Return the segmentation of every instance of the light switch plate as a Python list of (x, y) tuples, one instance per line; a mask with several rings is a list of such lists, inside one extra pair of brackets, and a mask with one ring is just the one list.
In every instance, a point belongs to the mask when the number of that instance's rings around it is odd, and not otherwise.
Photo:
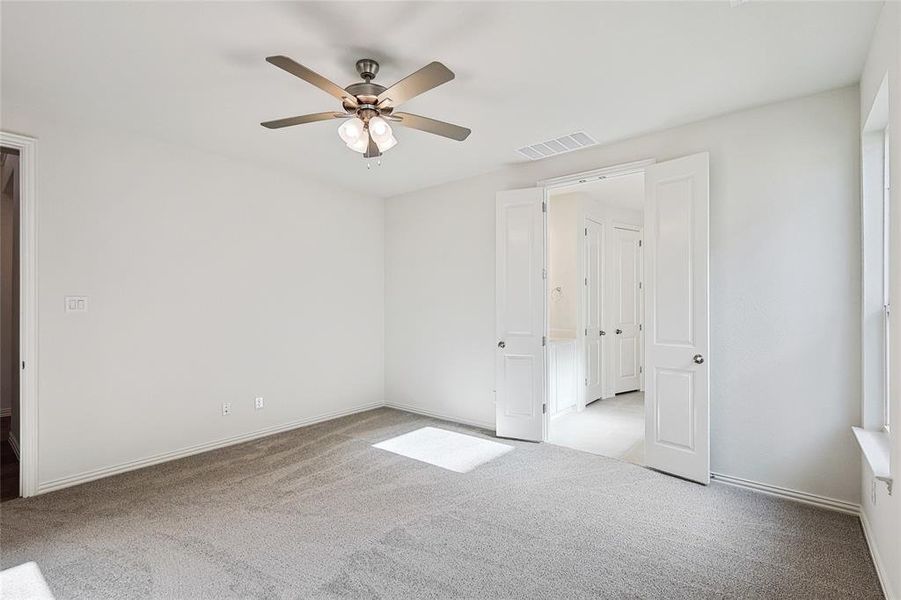
[(83, 313), (88, 311), (88, 298), (85, 296), (66, 296), (64, 305), (66, 313)]

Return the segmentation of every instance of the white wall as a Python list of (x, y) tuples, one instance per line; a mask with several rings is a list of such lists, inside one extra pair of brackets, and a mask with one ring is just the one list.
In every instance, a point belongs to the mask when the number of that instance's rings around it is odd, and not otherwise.
[(386, 401), (491, 427), (494, 421), (494, 194), (499, 190), (534, 186), (537, 180), (645, 158), (664, 160), (707, 150), (711, 157), (711, 468), (716, 472), (852, 502), (860, 501), (860, 462), (850, 429), (859, 419), (860, 276), (859, 253), (859, 92), (855, 86), (741, 112), (539, 162), (516, 165), (501, 171), (392, 198), (386, 205)]
[(548, 279), (551, 292), (548, 307), (550, 336), (556, 338), (577, 338), (579, 307), (579, 296), (583, 288), (579, 284), (579, 254), (581, 237), (577, 235), (580, 229), (582, 196), (577, 193), (569, 193), (551, 196), (548, 208)]
[(623, 225), (632, 225), (640, 227), (643, 225), (643, 212), (624, 208), (606, 205), (594, 199), (586, 201), (585, 210), (588, 215), (613, 223)]
[[(7, 103), (2, 110), (3, 129), (37, 136), (39, 308), (39, 483), (45, 487), (60, 479), (266, 428), (383, 403), (383, 201), (322, 186), (285, 172), (274, 171), (191, 149), (106, 131), (94, 124), (62, 122)], [(64, 314), (64, 295), (88, 295), (89, 313)], [(263, 411), (252, 408), (255, 396), (266, 398)], [(232, 402), (232, 415), (221, 416), (221, 403)]]
[[(901, 78), (901, 5), (895, 2), (887, 2), (883, 7), (860, 83), (860, 122), (863, 124), (871, 108), (883, 78), (888, 74), (890, 100), (891, 172), (894, 181), (891, 192), (891, 271), (893, 278), (891, 296), (895, 309), (891, 333), (893, 385), (890, 394), (890, 408), (894, 423), (891, 435), (891, 466), (893, 477), (897, 480), (901, 474), (901, 446), (898, 435), (898, 425), (901, 414), (901, 381), (897, 375), (901, 372), (901, 321), (897, 307), (901, 298), (901, 193), (897, 184), (901, 170)], [(896, 481), (894, 494), (890, 496), (882, 483), (875, 483), (875, 503), (872, 496), (874, 488), (873, 475), (864, 459), (861, 483), (862, 510), (868, 536), (888, 598), (901, 598), (901, 486)], [(861, 422), (872, 420), (860, 415)]]

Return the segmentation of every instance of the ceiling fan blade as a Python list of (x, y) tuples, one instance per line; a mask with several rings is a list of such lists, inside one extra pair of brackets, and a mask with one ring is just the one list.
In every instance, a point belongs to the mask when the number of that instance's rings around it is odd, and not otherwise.
[(413, 114), (400, 112), (396, 112), (391, 115), (391, 121), (406, 127), (412, 128), (459, 141), (465, 140), (471, 133), (470, 129), (449, 123)]
[(455, 74), (440, 62), (433, 62), (415, 72), (383, 91), (377, 98), (379, 104), (385, 103), (384, 107), (390, 106), (395, 107), (429, 90), (454, 79)]
[(285, 56), (279, 55), (267, 57), (266, 61), (302, 79), (335, 97), (350, 104), (354, 107), (358, 105), (356, 98), (338, 85), (306, 67)]
[(297, 125), (314, 122), (327, 120), (344, 118), (354, 116), (344, 113), (326, 112), (317, 113), (274, 120), (260, 123), (263, 126), (270, 129), (274, 129)]

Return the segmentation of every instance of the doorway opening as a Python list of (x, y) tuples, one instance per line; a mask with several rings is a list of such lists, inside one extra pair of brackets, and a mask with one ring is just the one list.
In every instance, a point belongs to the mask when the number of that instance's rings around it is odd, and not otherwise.
[(0, 215), (0, 380), (0, 463), (0, 502), (19, 497), (20, 487), (19, 445), (20, 433), (20, 391), (19, 370), (20, 276), (20, 191), (19, 187), (20, 161), (19, 150), (0, 146), (0, 196), (2, 200)]
[(548, 329), (547, 366), (548, 397), (547, 442), (644, 465), (645, 407), (644, 403), (643, 248), (642, 238), (645, 198), (644, 170), (639, 169), (579, 181), (549, 188), (547, 198)]
[[(538, 187), (499, 191), (496, 195), (496, 288), (495, 419), (497, 436), (534, 441), (552, 441), (553, 416), (582, 411), (599, 396), (586, 390), (598, 385), (600, 399), (635, 389), (644, 390), (644, 466), (705, 484), (710, 480), (709, 379), (709, 154), (703, 152), (659, 162), (646, 160), (538, 182)], [(600, 249), (591, 252), (595, 264), (576, 247), (576, 261), (582, 261), (583, 287), (589, 287), (592, 280), (603, 282), (612, 268), (624, 282), (631, 272), (639, 282), (639, 292), (611, 299), (611, 286), (594, 292), (594, 305), (580, 289), (548, 284), (548, 198), (563, 187), (638, 174), (643, 174), (644, 200), (642, 225), (621, 222), (617, 216), (600, 214), (582, 226), (587, 255), (593, 243)], [(551, 328), (548, 304), (568, 296), (581, 305), (574, 336), (572, 322), (561, 321)], [(639, 241), (638, 258), (634, 259), (620, 247)], [(594, 356), (589, 343), (595, 329), (602, 340)], [(569, 357), (575, 368), (564, 372), (558, 365)], [(547, 342), (562, 341), (551, 359)], [(625, 325), (637, 325), (638, 333), (630, 339)], [(587, 369), (597, 364), (594, 380)], [(608, 341), (622, 335), (620, 344)], [(627, 367), (638, 365), (638, 375)], [(637, 360), (630, 359), (637, 345)], [(620, 314), (612, 310), (616, 301)], [(592, 242), (592, 226), (597, 233)]]

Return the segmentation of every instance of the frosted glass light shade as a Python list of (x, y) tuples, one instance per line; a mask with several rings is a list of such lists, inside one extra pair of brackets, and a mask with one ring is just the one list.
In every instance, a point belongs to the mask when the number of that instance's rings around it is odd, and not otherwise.
[(387, 138), (382, 140), (376, 139), (374, 135), (373, 138), (376, 142), (376, 144), (379, 149), (379, 151), (383, 153), (392, 148), (397, 144), (397, 139), (391, 133)]
[(339, 137), (349, 146), (354, 143), (359, 141), (364, 135), (365, 123), (357, 117), (354, 117), (344, 122), (338, 129)]
[(347, 143), (347, 147), (355, 151), (360, 153), (364, 153), (368, 150), (369, 144), (369, 135), (364, 131), (362, 135), (355, 140)]
[(392, 135), (391, 129), (387, 122), (382, 118), (377, 116), (369, 119), (369, 130), (371, 135), (376, 142), (380, 140), (385, 139)]
[(396, 145), (397, 141), (389, 125), (385, 119), (377, 116), (370, 119), (368, 125), (369, 133), (381, 152), (384, 152)]

